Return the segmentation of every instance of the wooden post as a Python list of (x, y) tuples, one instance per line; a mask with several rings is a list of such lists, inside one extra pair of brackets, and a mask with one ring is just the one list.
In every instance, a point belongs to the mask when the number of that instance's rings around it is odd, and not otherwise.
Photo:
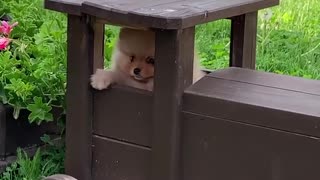
[(104, 68), (104, 43), (105, 45), (104, 38), (105, 26), (103, 23), (99, 23), (96, 21), (92, 21), (92, 26), (94, 30), (94, 63), (93, 68), (94, 66), (94, 71), (99, 68)]
[(230, 66), (241, 67), (246, 68), (255, 69), (256, 57), (256, 47), (257, 25), (257, 12), (251, 12), (253, 13), (249, 13), (234, 17), (232, 17), (231, 31), (230, 60)]
[(154, 101), (153, 114), (154, 112), (153, 121), (152, 157), (152, 170), (150, 179), (155, 180), (177, 180), (181, 179), (180, 150), (181, 143), (180, 136), (181, 126), (180, 117), (182, 101), (182, 95), (185, 88), (192, 84), (192, 78), (194, 51), (194, 38), (195, 28), (191, 27), (183, 30), (156, 30), (156, 42), (155, 65)]
[[(92, 139), (93, 98), (90, 83), (90, 75), (93, 73), (94, 65), (101, 66), (101, 62), (94, 63), (94, 58), (99, 57), (97, 53), (96, 54), (94, 48), (101, 48), (102, 43), (100, 42), (104, 32), (103, 27), (95, 24), (94, 19), (90, 18), (90, 16), (82, 16), (68, 15), (68, 39), (67, 70), (68, 74), (67, 79), (67, 110), (66, 133), (66, 156), (65, 165), (67, 174), (71, 175), (80, 180), (91, 180), (91, 167), (92, 155), (91, 151)], [(100, 51), (96, 49), (97, 52)]]

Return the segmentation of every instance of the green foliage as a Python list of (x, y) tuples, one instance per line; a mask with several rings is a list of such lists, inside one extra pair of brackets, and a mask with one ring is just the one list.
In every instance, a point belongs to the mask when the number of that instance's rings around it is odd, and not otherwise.
[(15, 38), (32, 39), (32, 38), (38, 31), (38, 29), (43, 23), (46, 19), (42, 18), (45, 17), (46, 11), (42, 7), (43, 0), (31, 0), (33, 1), (27, 0), (1, 0), (0, 5), (0, 16), (4, 14), (7, 14), (11, 16), (14, 20), (18, 20), (19, 22), (19, 26), (17, 26), (13, 32), (13, 37)]
[[(275, 7), (259, 11), (259, 19), (257, 42), (257, 69), (259, 70), (315, 79), (320, 79), (320, 20), (319, 16), (320, 10), (320, 5), (318, 0), (303, 0), (299, 1), (289, 0), (282, 0), (280, 6)], [(222, 20), (217, 22), (201, 25), (197, 27), (196, 42), (199, 50), (203, 65), (208, 68), (217, 69), (227, 67), (229, 62), (229, 48), (230, 24), (229, 20)]]
[(109, 68), (111, 64), (110, 65), (111, 56), (113, 49), (115, 45), (116, 40), (119, 33), (119, 27), (114, 26), (110, 26), (108, 25), (105, 31), (105, 45), (104, 47), (105, 67)]
[(229, 55), (230, 49), (229, 51), (230, 41), (230, 32), (227, 30), (230, 30), (230, 23), (225, 20), (220, 20), (213, 23), (208, 23), (203, 25), (197, 26), (196, 37), (196, 45), (199, 50), (199, 54), (201, 58), (202, 65), (209, 69), (218, 69), (223, 68), (228, 66), (229, 60)]
[[(15, 27), (10, 36), (14, 39), (9, 51), (4, 51), (0, 52), (0, 99), (4, 104), (8, 104), (14, 107), (14, 118), (18, 118), (21, 109), (28, 109), (31, 113), (29, 117), (29, 122), (34, 122), (39, 124), (43, 121), (51, 121), (53, 116), (50, 110), (54, 107), (58, 107), (65, 108), (66, 76), (66, 40), (67, 18), (63, 14), (43, 9), (43, 0), (5, 0), (0, 2), (0, 15), (7, 14), (11, 16), (14, 22), (16, 21), (20, 24)], [(106, 66), (110, 66), (110, 57), (118, 28), (111, 26), (107, 26), (105, 36), (106, 41), (105, 46), (105, 62)]]
[(17, 154), (18, 158), (17, 162), (13, 163), (10, 167), (7, 167), (5, 172), (3, 174), (2, 180), (13, 180), (17, 179), (26, 180), (35, 180), (40, 179), (36, 176), (39, 175), (41, 170), (41, 159), (40, 152), (38, 149), (35, 155), (32, 160), (29, 158), (26, 152), (25, 152), (20, 149), (18, 149)]
[(31, 113), (29, 116), (30, 121), (32, 122), (38, 119), (45, 120), (50, 120), (54, 118), (50, 112), (52, 108), (48, 105), (42, 102), (42, 98), (40, 97), (34, 97), (34, 104), (29, 104), (27, 107), (28, 110), (32, 112)]
[(17, 161), (12, 164), (8, 167), (6, 169), (4, 173), (0, 174), (0, 180), (40, 180), (44, 177), (54, 174), (64, 172), (64, 159), (65, 149), (64, 145), (58, 145), (53, 143), (49, 136), (45, 135), (42, 139), (46, 144), (46, 148), (42, 150), (38, 149), (35, 154), (32, 158), (24, 151), (20, 149), (17, 150)]
[(0, 52), (0, 99), (4, 104), (8, 104), (14, 107), (14, 118), (18, 118), (21, 109), (27, 109), (31, 111), (29, 118), (29, 122), (34, 122), (39, 124), (43, 121), (49, 121), (53, 120), (51, 111), (52, 107), (64, 107), (66, 80), (66, 17), (62, 14), (44, 10), (42, 6), (43, 0), (37, 0), (33, 1), (27, 0), (6, 0), (1, 2), (3, 8), (1, 14), (5, 13), (10, 15), (13, 19), (19, 23), (12, 32), (11, 36), (14, 40), (9, 50)]

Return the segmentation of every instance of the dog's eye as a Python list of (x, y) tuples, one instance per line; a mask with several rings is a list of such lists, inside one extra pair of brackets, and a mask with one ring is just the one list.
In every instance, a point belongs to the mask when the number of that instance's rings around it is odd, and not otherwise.
[(133, 62), (135, 57), (136, 56), (130, 56), (130, 61)]
[(154, 65), (154, 58), (150, 57), (148, 57), (146, 61), (149, 65), (150, 64)]

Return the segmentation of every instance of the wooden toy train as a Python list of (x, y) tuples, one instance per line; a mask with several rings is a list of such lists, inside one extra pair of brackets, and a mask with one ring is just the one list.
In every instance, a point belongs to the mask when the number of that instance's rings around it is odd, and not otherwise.
[[(68, 62), (67, 107), (67, 134), (66, 173), (83, 180), (243, 180), (320, 180), (320, 152), (320, 82), (311, 80), (249, 70), (255, 68), (257, 17), (258, 10), (279, 4), (278, 0), (200, 0), (196, 1), (186, 0), (167, 0), (161, 1), (147, 0), (45, 0), (45, 8), (68, 13)], [(140, 28), (152, 28), (156, 33), (156, 58), (155, 88), (152, 93), (127, 87), (116, 86), (106, 91), (95, 91), (90, 87), (89, 78), (95, 69), (103, 66), (104, 24), (110, 24)], [(195, 25), (226, 18), (231, 20), (231, 39), (230, 68), (210, 73), (195, 84), (191, 85), (194, 41)]]

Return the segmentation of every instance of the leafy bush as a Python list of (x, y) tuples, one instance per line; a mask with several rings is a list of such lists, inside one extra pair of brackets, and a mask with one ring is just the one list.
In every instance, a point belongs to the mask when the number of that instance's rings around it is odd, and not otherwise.
[(24, 151), (20, 149), (17, 150), (17, 161), (7, 167), (4, 173), (0, 174), (0, 180), (40, 180), (44, 177), (54, 174), (59, 173), (64, 173), (64, 163), (65, 147), (64, 145), (54, 144), (52, 140), (48, 136), (44, 136), (42, 139), (46, 144), (46, 148), (43, 150), (38, 149), (35, 154), (32, 158)]
[(3, 13), (10, 15), (14, 20), (20, 23), (15, 27), (11, 34), (12, 44), (7, 50), (0, 52), (0, 99), (4, 104), (8, 104), (14, 107), (14, 118), (18, 118), (21, 109), (27, 109), (31, 112), (29, 116), (30, 122), (41, 123), (43, 120), (50, 121), (54, 118), (51, 112), (52, 107), (64, 107), (66, 72), (66, 17), (61, 14), (45, 11), (42, 7), (41, 0), (30, 1), (28, 0), (22, 0), (18, 3), (14, 1), (7, 0), (0, 2), (4, 5), (1, 7), (9, 7), (9, 10), (5, 9)]
[[(43, 0), (5, 0), (0, 2), (0, 16), (4, 15), (8, 15), (12, 17), (12, 22), (19, 21), (19, 25), (15, 27), (11, 34), (12, 42), (11, 46), (6, 51), (0, 51), (0, 101), (5, 104), (8, 104), (14, 107), (14, 118), (18, 118), (21, 109), (27, 109), (31, 112), (29, 116), (29, 121), (38, 123), (39, 124), (43, 121), (50, 121), (53, 119), (52, 108), (56, 107), (61, 108), (65, 108), (66, 76), (66, 31), (67, 20), (66, 15), (59, 13), (43, 9)], [(112, 51), (115, 35), (119, 29), (108, 26), (106, 33), (105, 55), (106, 59), (106, 64), (108, 67), (111, 51)]]

